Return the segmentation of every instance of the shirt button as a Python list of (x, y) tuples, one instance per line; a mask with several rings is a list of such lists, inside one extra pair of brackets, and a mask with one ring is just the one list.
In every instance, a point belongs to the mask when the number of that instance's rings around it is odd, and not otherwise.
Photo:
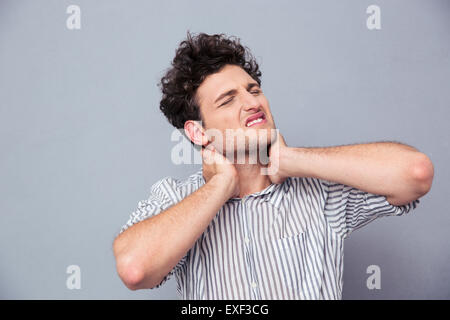
[(246, 243), (248, 244), (250, 241), (251, 240), (247, 237), (246, 236), (244, 240), (245, 242)]
[(254, 289), (255, 288), (257, 287), (257, 283), (256, 282), (252, 282), (251, 285)]

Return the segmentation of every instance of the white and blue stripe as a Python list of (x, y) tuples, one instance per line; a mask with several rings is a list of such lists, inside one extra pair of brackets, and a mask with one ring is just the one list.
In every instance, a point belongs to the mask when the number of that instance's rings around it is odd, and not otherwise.
[[(394, 206), (388, 203), (384, 196), (367, 193), (352, 187), (320, 179), (291, 177), (281, 184), (272, 184), (263, 190), (242, 198), (232, 198), (226, 202), (194, 245), (157, 287), (159, 287), (175, 274), (178, 291), (183, 299), (341, 299), (343, 283), (343, 240), (353, 231), (382, 216), (400, 216), (415, 208), (420, 201), (416, 200), (404, 206)], [(178, 202), (205, 184), (201, 170), (183, 180), (166, 177), (153, 184), (148, 200), (139, 201), (138, 206), (120, 232), (138, 222), (157, 214)]]

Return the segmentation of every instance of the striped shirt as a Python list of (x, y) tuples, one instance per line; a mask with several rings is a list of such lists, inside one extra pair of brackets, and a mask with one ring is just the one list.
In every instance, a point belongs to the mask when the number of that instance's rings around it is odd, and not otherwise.
[[(343, 267), (344, 239), (353, 231), (380, 217), (387, 216), (400, 216), (415, 208), (420, 201), (416, 200), (404, 206), (394, 206), (387, 202), (386, 197), (369, 193), (346, 185), (309, 177), (290, 177), (281, 184), (272, 184), (263, 190), (240, 198), (231, 198), (222, 206), (203, 233), (186, 254), (155, 288), (159, 287), (175, 274), (177, 282), (177, 290), (182, 299), (255, 299), (341, 299), (343, 284)], [(205, 182), (201, 170), (182, 180), (166, 177), (153, 184), (148, 199), (139, 201), (138, 206), (120, 232), (137, 223), (165, 210), (202, 186)]]

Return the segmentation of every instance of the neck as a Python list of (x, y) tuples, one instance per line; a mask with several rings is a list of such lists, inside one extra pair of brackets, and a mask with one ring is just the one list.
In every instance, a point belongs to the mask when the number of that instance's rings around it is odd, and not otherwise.
[(271, 182), (268, 176), (261, 174), (261, 168), (264, 167), (260, 164), (234, 164), (236, 169), (239, 177), (239, 185), (240, 193), (239, 197), (242, 198), (247, 195), (261, 191), (271, 185)]

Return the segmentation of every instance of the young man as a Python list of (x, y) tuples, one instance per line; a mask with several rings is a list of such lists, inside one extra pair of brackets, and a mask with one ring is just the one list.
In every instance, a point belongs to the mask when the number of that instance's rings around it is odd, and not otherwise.
[[(273, 133), (276, 128), (267, 100), (261, 88), (259, 67), (247, 49), (236, 39), (218, 35), (197, 34), (194, 38), (188, 33), (187, 39), (180, 44), (171, 67), (161, 81), (163, 97), (160, 108), (173, 126), (182, 129), (193, 144), (202, 146), (202, 169), (184, 180), (164, 178), (153, 184), (149, 198), (140, 202), (114, 242), (114, 250), (118, 274), (130, 290), (160, 287), (171, 275), (176, 274), (179, 292), (184, 299), (341, 299), (343, 282), (343, 240), (353, 231), (382, 216), (400, 216), (415, 208), (420, 198), (430, 190), (434, 173), (432, 164), (427, 156), (412, 147), (398, 143), (385, 142), (322, 148), (289, 148), (281, 135)], [(247, 161), (256, 138), (261, 148), (267, 148), (271, 166), (276, 163), (276, 170), (267, 175), (260, 170), (269, 167), (258, 158), (256, 163)], [(233, 155), (245, 153), (246, 163), (238, 163), (228, 156), (229, 141), (244, 135), (245, 145), (231, 145)], [(225, 137), (222, 141), (207, 132), (213, 128)], [(227, 136), (227, 129), (233, 129), (237, 136)], [(251, 131), (259, 133), (255, 136), (245, 134)]]

